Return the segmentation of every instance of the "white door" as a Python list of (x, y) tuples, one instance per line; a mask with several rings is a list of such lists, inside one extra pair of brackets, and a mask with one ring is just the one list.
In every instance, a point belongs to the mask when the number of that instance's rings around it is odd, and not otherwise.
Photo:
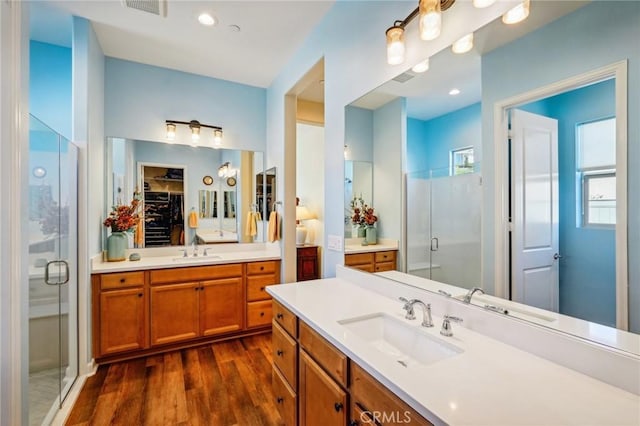
[(512, 275), (511, 279), (512, 299), (518, 302), (557, 312), (559, 295), (559, 267), (558, 201), (558, 132), (557, 120), (518, 110), (511, 110), (511, 172), (512, 194), (511, 198), (512, 236)]

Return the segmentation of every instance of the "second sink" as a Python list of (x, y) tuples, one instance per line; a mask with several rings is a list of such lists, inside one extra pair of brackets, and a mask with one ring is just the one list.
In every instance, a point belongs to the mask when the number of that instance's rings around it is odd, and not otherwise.
[(369, 315), (341, 320), (337, 322), (358, 338), (363, 340), (378, 351), (392, 358), (400, 364), (408, 368), (417, 367), (431, 364), (456, 355), (463, 352), (463, 350), (443, 340), (425, 333), (417, 327), (413, 326), (385, 313), (375, 313)]

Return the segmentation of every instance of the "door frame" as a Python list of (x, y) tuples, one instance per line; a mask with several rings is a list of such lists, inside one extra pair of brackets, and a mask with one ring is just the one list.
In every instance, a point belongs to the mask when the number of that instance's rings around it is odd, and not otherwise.
[(509, 262), (509, 239), (510, 227), (508, 213), (509, 192), (508, 149), (506, 142), (508, 135), (508, 110), (515, 107), (569, 91), (610, 78), (615, 78), (616, 149), (616, 223), (615, 234), (616, 256), (616, 328), (628, 331), (628, 266), (627, 241), (628, 237), (627, 212), (627, 77), (628, 60), (623, 60), (618, 62), (504, 99), (495, 103), (493, 109), (494, 147), (495, 151), (494, 164), (495, 177), (494, 188), (494, 239), (494, 252), (495, 290), (496, 296), (506, 298), (509, 294), (510, 267)]

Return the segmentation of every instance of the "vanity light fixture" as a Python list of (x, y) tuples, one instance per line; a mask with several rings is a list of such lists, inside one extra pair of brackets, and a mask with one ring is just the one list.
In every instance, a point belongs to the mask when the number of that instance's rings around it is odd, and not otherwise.
[(236, 175), (237, 171), (237, 170), (232, 167), (231, 163), (227, 161), (220, 166), (219, 165), (218, 172), (218, 176), (222, 178), (234, 177)]
[[(405, 28), (417, 15), (419, 18), (419, 32), (421, 39), (427, 41), (435, 39), (440, 35), (442, 26), (442, 13), (452, 7), (456, 0), (419, 0), (418, 7), (413, 10), (404, 20), (396, 20), (391, 27), (386, 30), (387, 63), (391, 65), (403, 64), (405, 57)], [(503, 16), (503, 22), (507, 24), (513, 24), (523, 20), (529, 15), (530, 0), (523, 0), (522, 3), (507, 12)], [(473, 6), (477, 8), (485, 8), (491, 6), (497, 0), (473, 0)], [(471, 44), (465, 52), (471, 49), (473, 45), (473, 35), (471, 34)], [(465, 53), (462, 51), (455, 53)]]
[(201, 133), (201, 128), (208, 128), (213, 130), (213, 138), (215, 146), (220, 146), (223, 138), (223, 132), (222, 127), (205, 124), (203, 124), (196, 120), (192, 120), (188, 122), (173, 120), (165, 120), (167, 135), (167, 140), (175, 140), (177, 124), (186, 125), (190, 128), (191, 132), (192, 141), (199, 141)]
[(502, 22), (509, 25), (518, 23), (524, 20), (528, 17), (530, 10), (530, 0), (524, 0), (519, 4), (505, 13), (502, 17)]
[(473, 47), (474, 35), (471, 33), (464, 36), (452, 44), (452, 51), (457, 54), (461, 54), (469, 52)]
[(416, 73), (421, 73), (426, 72), (429, 68), (429, 58), (428, 58), (421, 62), (420, 62), (412, 67), (412, 71)]

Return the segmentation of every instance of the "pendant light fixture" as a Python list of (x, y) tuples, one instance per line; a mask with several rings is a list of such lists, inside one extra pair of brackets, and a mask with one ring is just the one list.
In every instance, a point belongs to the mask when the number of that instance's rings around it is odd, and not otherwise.
[(419, 5), (419, 31), (421, 39), (427, 41), (436, 39), (441, 34), (442, 20), (442, 12), (440, 0), (420, 0)]
[(397, 65), (403, 63), (405, 59), (405, 50), (404, 27), (398, 26), (393, 26), (386, 31), (387, 53), (387, 62), (391, 65)]
[(201, 123), (195, 119), (188, 122), (173, 120), (165, 120), (166, 130), (166, 136), (167, 140), (173, 141), (176, 137), (177, 125), (184, 125), (188, 126), (191, 132), (191, 138), (193, 142), (198, 142), (201, 137), (201, 128), (208, 128), (213, 130), (213, 141), (215, 146), (221, 146), (223, 135), (223, 131), (221, 127)]

